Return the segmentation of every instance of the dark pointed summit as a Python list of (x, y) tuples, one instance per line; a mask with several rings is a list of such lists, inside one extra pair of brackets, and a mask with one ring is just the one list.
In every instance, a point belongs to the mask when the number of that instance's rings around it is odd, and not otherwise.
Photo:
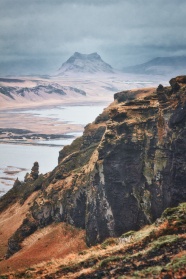
[(73, 56), (72, 57), (84, 59), (101, 59), (101, 56), (96, 52), (89, 54), (82, 54), (78, 52), (75, 52)]
[(75, 52), (65, 63), (64, 62), (62, 66), (67, 63), (74, 63), (76, 59), (85, 60), (101, 60), (102, 62), (101, 56), (99, 55), (95, 52), (96, 53), (86, 54), (82, 54), (78, 52)]

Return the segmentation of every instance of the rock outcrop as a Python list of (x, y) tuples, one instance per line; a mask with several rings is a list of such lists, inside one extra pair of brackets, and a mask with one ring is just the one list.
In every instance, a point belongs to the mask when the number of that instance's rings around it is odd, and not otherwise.
[(31, 170), (31, 171), (30, 175), (28, 172), (26, 175), (24, 181), (27, 182), (31, 182), (37, 179), (39, 175), (39, 166), (38, 162), (34, 162), (33, 166)]
[(83, 136), (75, 140), (72, 145), (64, 148), (60, 153), (59, 164), (42, 182), (41, 189), (31, 208), (27, 218), (23, 224), (9, 241), (9, 256), (14, 249), (10, 245), (17, 243), (18, 248), (23, 236), (19, 241), (19, 235), (24, 236), (26, 223), (27, 235), (40, 227), (44, 227), (51, 223), (64, 221), (75, 226), (86, 230), (86, 241), (89, 246), (99, 243), (108, 237), (118, 236), (130, 230), (137, 230), (146, 224), (151, 223), (158, 218), (167, 207), (176, 206), (179, 202), (186, 201), (186, 131), (185, 127), (186, 113), (186, 84), (185, 77), (178, 77), (171, 81), (171, 87), (160, 86), (156, 89), (150, 89), (127, 91), (115, 94), (114, 101), (93, 123), (86, 126)]

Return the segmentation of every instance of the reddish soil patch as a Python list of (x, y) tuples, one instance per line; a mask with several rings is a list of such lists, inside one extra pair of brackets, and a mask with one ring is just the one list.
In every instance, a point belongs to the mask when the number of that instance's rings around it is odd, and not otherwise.
[(53, 224), (37, 231), (33, 234), (23, 241), (22, 246), (23, 246), (22, 250), (17, 253), (7, 260), (3, 260), (0, 264), (0, 268), (1, 272), (8, 272), (17, 270), (21, 268), (26, 268), (39, 263), (43, 261), (48, 261), (59, 258), (63, 258), (71, 253), (76, 253), (86, 248), (85, 239), (85, 232), (64, 223), (59, 223), (57, 224)]
[(7, 248), (8, 240), (15, 231), (19, 228), (23, 221), (30, 206), (30, 204), (33, 200), (36, 195), (37, 191), (28, 198), (22, 206), (18, 203), (14, 204), (8, 208), (8, 209), (1, 213), (0, 224), (0, 259), (3, 258), (7, 250)]

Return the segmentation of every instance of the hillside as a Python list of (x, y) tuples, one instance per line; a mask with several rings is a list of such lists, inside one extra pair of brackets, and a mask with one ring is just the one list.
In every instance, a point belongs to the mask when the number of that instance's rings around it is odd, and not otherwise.
[(26, 79), (2, 78), (0, 78), (0, 94), (1, 106), (7, 103), (12, 103), (16, 105), (16, 103), (26, 103), (24, 104), (51, 101), (57, 100), (55, 102), (66, 99), (64, 97), (86, 97), (86, 92), (78, 88), (70, 86), (64, 86), (58, 83), (48, 80), (43, 80), (38, 78), (36, 79), (32, 78), (29, 80), (28, 78)]
[[(85, 278), (89, 279), (96, 278), (120, 278), (124, 279), (133, 278), (174, 278), (178, 279), (185, 278), (186, 274), (186, 221), (185, 217), (186, 211), (186, 204), (182, 203), (178, 207), (166, 209), (160, 218), (153, 224), (145, 227), (138, 232), (132, 231), (122, 235), (120, 238), (109, 238), (101, 244), (88, 249), (82, 246), (83, 250), (78, 253), (75, 251), (64, 259), (64, 255), (57, 259), (53, 257), (51, 260), (30, 266), (28, 262), (26, 267), (19, 269), (15, 272), (13, 271), (5, 272), (0, 278), (6, 279), (13, 278), (33, 278), (38, 279), (77, 278), (81, 279)], [(6, 270), (5, 266), (17, 264), (15, 258), (14, 261), (8, 260), (5, 264), (0, 266)], [(64, 233), (63, 225), (61, 225), (61, 234)], [(55, 230), (52, 239), (56, 237)], [(70, 232), (72, 237), (74, 232)], [(70, 248), (72, 248), (71, 244), (69, 243)], [(66, 229), (70, 230), (70, 226)], [(53, 243), (50, 239), (52, 245)]]
[(129, 67), (127, 67), (123, 68), (123, 71), (127, 73), (143, 74), (162, 75), (181, 75), (185, 73), (186, 69), (186, 56), (174, 56), (172, 57), (158, 57), (151, 60), (145, 63)]
[[(136, 80), (136, 75), (116, 73), (118, 74), (113, 74), (98, 72), (94, 74), (87, 73), (77, 74), (80, 72), (72, 74), (55, 76), (46, 78), (42, 77), (22, 77), (16, 78), (12, 77), (4, 78), (0, 78), (0, 108), (4, 109), (9, 108), (20, 108), (42, 106), (47, 106), (74, 103), (86, 103), (95, 102), (93, 103), (103, 102), (110, 103), (113, 99), (113, 94), (123, 89), (128, 90), (135, 88), (143, 88), (149, 86), (157, 86), (160, 81), (159, 76), (139, 76)], [(167, 85), (167, 79), (161, 79), (161, 84)]]
[[(70, 145), (65, 147), (60, 151), (58, 166), (52, 171), (44, 175), (36, 175), (33, 168), (31, 174), (26, 177), (24, 182), (16, 181), (13, 188), (0, 199), (0, 216), (2, 225), (0, 235), (1, 255), (2, 259), (0, 266), (4, 273), (8, 265), (13, 270), (26, 267), (30, 261), (32, 265), (47, 259), (50, 255), (45, 251), (52, 251), (54, 246), (56, 258), (64, 257), (65, 266), (61, 263), (57, 273), (45, 278), (103, 278), (109, 276), (107, 272), (113, 271), (113, 278), (123, 275), (130, 276), (132, 270), (139, 271), (148, 268), (156, 262), (157, 268), (144, 271), (150, 274), (154, 272), (164, 272), (168, 273), (175, 268), (175, 272), (182, 272), (185, 264), (185, 214), (185, 204), (177, 208), (164, 212), (165, 221), (157, 221), (157, 233), (155, 227), (144, 227), (156, 221), (167, 207), (175, 207), (186, 200), (186, 193), (185, 189), (186, 181), (186, 131), (185, 127), (186, 113), (186, 76), (181, 76), (170, 80), (170, 86), (166, 87), (159, 85), (157, 89), (152, 88), (125, 91), (114, 94), (114, 102), (99, 115), (93, 123), (86, 126), (82, 137), (78, 138)], [(92, 259), (86, 264), (86, 256), (82, 259), (85, 264), (66, 267), (68, 261), (74, 257), (63, 243), (71, 243), (71, 251), (82, 254), (82, 249), (96, 245), (105, 241), (110, 238), (109, 246), (115, 245), (115, 239), (132, 230), (136, 231), (142, 228), (147, 229), (145, 235), (150, 237), (139, 238), (141, 232), (135, 234), (133, 249), (126, 250), (116, 245), (109, 255), (106, 250), (96, 252), (96, 260)], [(71, 269), (75, 272), (79, 272), (81, 268), (92, 275), (88, 277), (79, 277), (72, 274)], [(169, 223), (169, 214), (175, 214), (181, 218), (181, 222), (173, 218)], [(123, 269), (123, 260), (129, 269)], [(8, 230), (10, 222), (15, 225)], [(155, 229), (152, 234), (148, 234), (151, 229)], [(107, 269), (107, 262), (112, 269)], [(144, 260), (138, 252), (145, 256)], [(161, 235), (158, 231), (165, 230)], [(6, 260), (2, 258), (6, 253)]]

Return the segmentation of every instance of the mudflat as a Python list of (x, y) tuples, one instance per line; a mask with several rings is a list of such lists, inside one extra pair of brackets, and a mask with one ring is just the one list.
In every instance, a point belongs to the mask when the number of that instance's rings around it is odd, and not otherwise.
[[(57, 107), (57, 105), (37, 106), (33, 107), (33, 105), (27, 108), (6, 109), (0, 110), (0, 142), (8, 142), (13, 140), (19, 142), (19, 141), (23, 142), (24, 141), (32, 143), (36, 140), (55, 139), (70, 137), (66, 134), (78, 133), (83, 131), (84, 125), (88, 123), (88, 120), (93, 121), (96, 115), (97, 111), (101, 112), (106, 104), (102, 102), (101, 103), (93, 102), (88, 102), (86, 103), (74, 103), (64, 104), (59, 110), (59, 103)], [(83, 117), (83, 110), (87, 109), (90, 106), (92, 116), (90, 115), (85, 117), (83, 120), (84, 123), (81, 122)], [(72, 116), (73, 111), (74, 109), (76, 115)], [(97, 110), (94, 114), (94, 107)]]
[(78, 136), (83, 132), (84, 127), (88, 122), (92, 122), (99, 113), (101, 113), (105, 105), (102, 103), (91, 102), (83, 103), (72, 103), (60, 105), (55, 105), (39, 106), (38, 104), (34, 107), (23, 108), (5, 109), (0, 111), (0, 147), (1, 151), (0, 170), (0, 196), (9, 190), (12, 186), (16, 178), (23, 180), (25, 175), (30, 169), (34, 161), (38, 161), (40, 166), (40, 172), (45, 173), (53, 168), (57, 165), (58, 153), (64, 146), (69, 144)]

